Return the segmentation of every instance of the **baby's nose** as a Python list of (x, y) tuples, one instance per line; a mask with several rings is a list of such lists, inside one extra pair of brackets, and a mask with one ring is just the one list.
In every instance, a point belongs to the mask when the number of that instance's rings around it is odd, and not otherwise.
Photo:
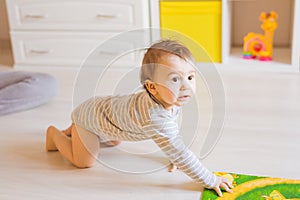
[(181, 90), (186, 90), (191, 89), (191, 82), (190, 84), (187, 80), (183, 79), (182, 82), (181, 86)]

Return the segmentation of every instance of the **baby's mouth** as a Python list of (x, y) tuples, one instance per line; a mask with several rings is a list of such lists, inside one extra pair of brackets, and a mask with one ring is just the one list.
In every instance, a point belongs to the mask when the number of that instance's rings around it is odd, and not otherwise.
[(190, 95), (181, 95), (183, 96), (179, 96), (178, 99), (180, 101), (185, 101), (189, 99), (190, 99)]

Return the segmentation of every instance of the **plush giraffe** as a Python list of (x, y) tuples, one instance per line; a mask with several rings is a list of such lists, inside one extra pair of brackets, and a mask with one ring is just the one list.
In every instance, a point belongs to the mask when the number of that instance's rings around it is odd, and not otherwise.
[(268, 61), (272, 60), (273, 46), (273, 42), (274, 32), (278, 25), (277, 21), (278, 15), (275, 11), (272, 11), (269, 13), (262, 12), (259, 18), (261, 22), (262, 22), (261, 27), (265, 34), (264, 35), (256, 33), (251, 32), (247, 34), (244, 38), (243, 53), (243, 58), (248, 59), (253, 59), (257, 57), (259, 58), (257, 59), (264, 61)]

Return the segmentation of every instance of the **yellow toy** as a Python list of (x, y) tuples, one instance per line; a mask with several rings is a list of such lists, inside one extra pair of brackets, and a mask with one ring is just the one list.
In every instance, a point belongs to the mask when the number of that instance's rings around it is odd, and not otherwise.
[(259, 18), (262, 23), (261, 28), (263, 29), (265, 33), (264, 35), (251, 32), (247, 34), (244, 38), (243, 53), (243, 58), (246, 59), (255, 59), (257, 56), (259, 60), (264, 61), (268, 61), (272, 60), (273, 44), (273, 40), (274, 32), (278, 25), (277, 21), (278, 15), (275, 11), (272, 11), (269, 13), (262, 12)]
[(270, 196), (261, 196), (266, 200), (299, 200), (299, 198), (286, 199), (279, 191), (275, 190), (273, 190), (270, 194)]

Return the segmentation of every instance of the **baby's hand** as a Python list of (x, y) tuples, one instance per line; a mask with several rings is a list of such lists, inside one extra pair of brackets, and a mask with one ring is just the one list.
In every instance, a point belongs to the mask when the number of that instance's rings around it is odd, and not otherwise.
[(176, 171), (177, 167), (177, 166), (172, 163), (171, 163), (169, 167), (169, 170), (167, 171), (172, 172)]
[(218, 177), (218, 181), (215, 187), (213, 188), (220, 197), (222, 197), (223, 196), (220, 188), (226, 189), (224, 190), (227, 192), (231, 193), (234, 192), (230, 189), (234, 188), (232, 184), (232, 182), (227, 179), (223, 177)]

